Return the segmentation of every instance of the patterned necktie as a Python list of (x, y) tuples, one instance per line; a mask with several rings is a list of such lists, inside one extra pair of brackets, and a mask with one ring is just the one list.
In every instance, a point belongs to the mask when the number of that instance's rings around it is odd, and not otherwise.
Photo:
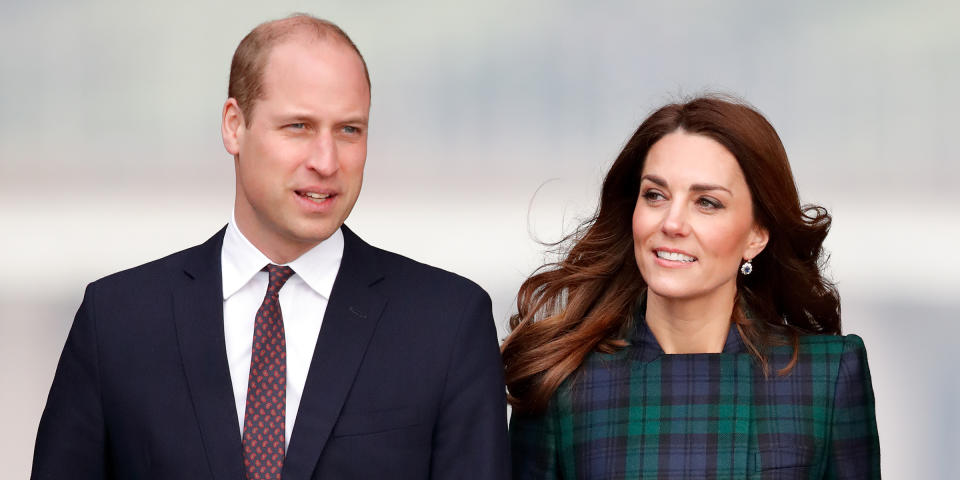
[(243, 441), (244, 463), (247, 480), (280, 480), (285, 451), (285, 412), (286, 356), (284, 326), (278, 298), (279, 290), (294, 272), (291, 268), (270, 264), (264, 268), (269, 274), (269, 282), (265, 297), (256, 315), (251, 357), (251, 362), (244, 420)]

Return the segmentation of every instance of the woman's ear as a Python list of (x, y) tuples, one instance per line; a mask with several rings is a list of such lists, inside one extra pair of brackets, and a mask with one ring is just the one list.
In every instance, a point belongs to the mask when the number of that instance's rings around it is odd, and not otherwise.
[(751, 260), (761, 253), (765, 247), (769, 239), (769, 233), (767, 229), (756, 223), (755, 223), (751, 230), (746, 249), (743, 254), (743, 258), (746, 260)]

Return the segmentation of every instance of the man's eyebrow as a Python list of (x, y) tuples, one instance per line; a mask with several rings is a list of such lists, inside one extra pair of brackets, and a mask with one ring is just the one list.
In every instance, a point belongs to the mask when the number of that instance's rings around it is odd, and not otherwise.
[[(318, 118), (310, 114), (302, 113), (290, 113), (279, 117), (281, 122), (301, 122), (318, 123)], [(336, 123), (340, 124), (355, 124), (368, 125), (368, 117), (360, 115), (345, 117), (347, 118)]]
[(315, 120), (313, 116), (303, 113), (291, 113), (287, 114), (284, 114), (276, 116), (280, 121), (285, 122), (301, 121), (312, 122)]
[(339, 123), (348, 124), (357, 124), (368, 125), (368, 117), (362, 116), (356, 116), (354, 117), (350, 117)]

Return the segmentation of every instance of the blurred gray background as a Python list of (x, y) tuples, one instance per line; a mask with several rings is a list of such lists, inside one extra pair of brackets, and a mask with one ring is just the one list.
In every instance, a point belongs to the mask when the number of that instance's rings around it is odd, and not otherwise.
[(0, 450), (5, 478), (27, 478), (36, 428), (62, 344), (87, 282), (204, 241), (229, 219), (233, 195), (232, 159), (222, 148), (218, 129), (230, 58), (241, 37), (259, 22), (302, 10), (338, 22), (353, 38), (368, 61), (373, 84), (372, 124), (364, 190), (348, 224), (370, 242), (473, 278), (490, 292), (502, 335), (520, 282), (545, 258), (535, 239), (555, 240), (593, 210), (603, 173), (639, 122), (657, 106), (683, 95), (714, 89), (744, 97), (768, 116), (785, 142), (803, 199), (829, 207), (835, 223), (826, 245), (832, 254), (829, 270), (843, 297), (844, 329), (866, 339), (876, 395), (884, 474), (888, 478), (960, 478), (960, 384), (954, 345), (960, 333), (960, 211), (957, 200), (960, 165), (955, 145), (960, 107), (960, 4), (953, 2), (635, 2), (354, 2), (169, 1), (165, 2), (3, 1), (0, 10), (0, 253), (0, 402), (4, 416)]

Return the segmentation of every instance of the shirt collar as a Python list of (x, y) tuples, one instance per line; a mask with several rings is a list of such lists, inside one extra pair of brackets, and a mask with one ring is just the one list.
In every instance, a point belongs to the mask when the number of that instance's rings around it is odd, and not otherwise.
[[(233, 215), (225, 233), (221, 255), (223, 290), (223, 299), (225, 300), (235, 294), (271, 261), (250, 242), (237, 227), (235, 217)], [(291, 267), (297, 275), (314, 291), (329, 300), (343, 254), (344, 240), (342, 231), (339, 227), (332, 235), (312, 248), (301, 256), (285, 265)]]
[(340, 267), (344, 249), (344, 237), (342, 231), (339, 227), (332, 235), (293, 261), (288, 264), (304, 281), (310, 288), (320, 295), (329, 300), (336, 277)]

